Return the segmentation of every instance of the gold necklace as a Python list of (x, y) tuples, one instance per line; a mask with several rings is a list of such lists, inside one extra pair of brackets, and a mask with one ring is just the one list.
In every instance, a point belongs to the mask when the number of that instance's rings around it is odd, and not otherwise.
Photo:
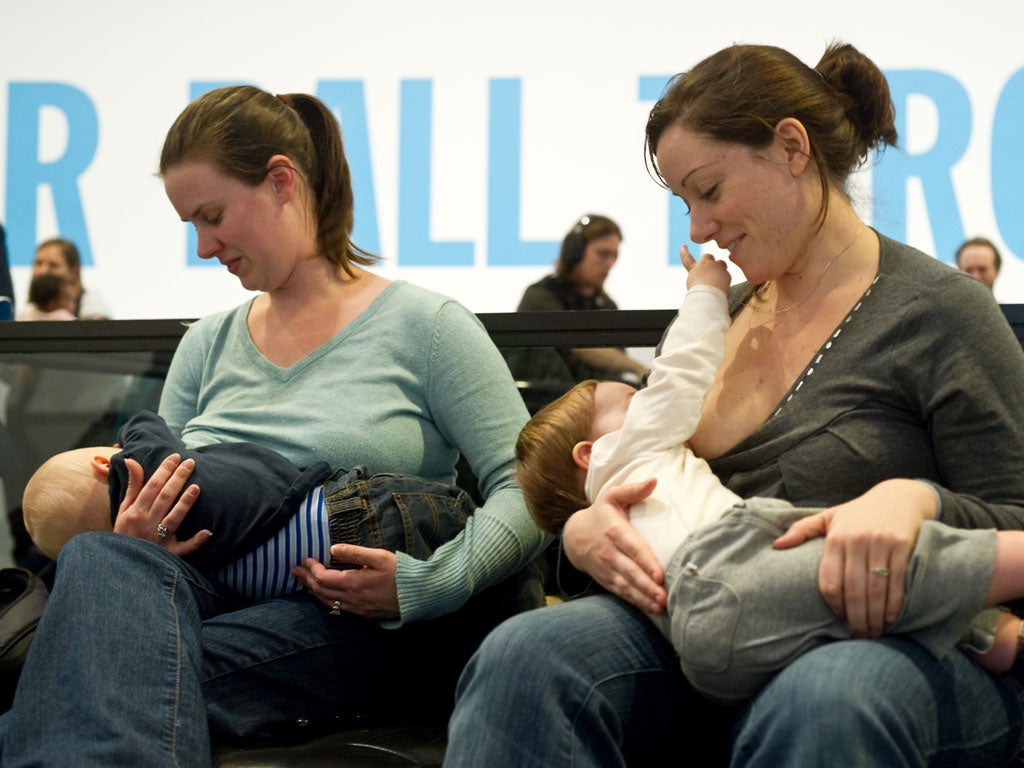
[[(802, 304), (813, 295), (821, 284), (825, 275), (833, 264), (846, 252), (850, 249), (862, 233), (868, 227), (862, 226), (857, 232), (851, 241), (838, 252), (826, 265), (820, 274), (817, 281), (808, 293), (801, 299), (795, 303), (781, 309), (768, 310), (756, 307), (747, 300), (742, 303), (755, 312), (766, 314), (779, 314), (791, 311)], [(760, 300), (771, 285), (773, 281), (766, 281), (753, 292)]]

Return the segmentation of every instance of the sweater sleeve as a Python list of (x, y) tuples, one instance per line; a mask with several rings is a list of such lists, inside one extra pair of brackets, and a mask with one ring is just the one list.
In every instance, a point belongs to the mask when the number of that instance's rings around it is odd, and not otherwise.
[[(927, 424), (939, 476), (936, 485), (941, 498), (941, 521), (962, 528), (1024, 529), (1024, 397), (1024, 352), (989, 291), (980, 283), (952, 270), (935, 293), (921, 295), (907, 306), (901, 324), (902, 340), (890, 354), (899, 355), (893, 366), (903, 369), (901, 377), (907, 399), (916, 403)], [(936, 312), (936, 297), (941, 296), (941, 310)]]
[(158, 411), (172, 433), (179, 437), (188, 421), (197, 415), (198, 407), (199, 386), (203, 367), (204, 347), (202, 326), (197, 323), (187, 329), (180, 342), (171, 361), (162, 391)]
[(477, 318), (456, 302), (447, 302), (437, 314), (430, 344), (426, 386), (432, 418), (449, 443), (458, 447), (475, 474), (485, 503), (478, 507), (459, 536), (437, 549), (429, 560), (418, 561), (403, 553), (398, 553), (397, 582), (401, 620), (387, 623), (388, 627), (447, 614), (464, 604), (473, 594), (517, 572), (551, 540), (534, 525), (514, 476), (514, 444), (528, 414), (503, 359)]

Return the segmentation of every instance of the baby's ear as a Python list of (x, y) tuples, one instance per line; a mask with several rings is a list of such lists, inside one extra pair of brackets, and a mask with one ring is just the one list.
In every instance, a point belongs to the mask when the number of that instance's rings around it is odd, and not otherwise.
[(110, 467), (110, 461), (108, 457), (96, 455), (91, 459), (91, 464), (94, 474), (100, 479), (106, 481), (109, 475)]
[(585, 470), (589, 468), (593, 443), (593, 441), (582, 441), (575, 444), (572, 451), (573, 462), (579, 467)]

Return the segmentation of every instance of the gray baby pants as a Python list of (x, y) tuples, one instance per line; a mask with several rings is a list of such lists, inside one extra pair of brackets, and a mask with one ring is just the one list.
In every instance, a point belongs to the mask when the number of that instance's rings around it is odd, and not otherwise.
[[(819, 510), (797, 508), (776, 499), (753, 498), (736, 506), (718, 521), (694, 531), (677, 550), (665, 573), (669, 595), (667, 614), (653, 618), (678, 651), (683, 672), (694, 687), (715, 700), (736, 701), (749, 698), (776, 673), (800, 655), (825, 642), (850, 638), (848, 626), (831, 612), (818, 590), (818, 569), (825, 541), (819, 537), (792, 549), (774, 550), (771, 543), (797, 520)], [(909, 635), (940, 659), (969, 635), (976, 651), (990, 649), (995, 629), (996, 610), (981, 611), (994, 569), (996, 538), (994, 530), (963, 530), (926, 520), (908, 567), (904, 605), (898, 620), (885, 628), (885, 634)]]

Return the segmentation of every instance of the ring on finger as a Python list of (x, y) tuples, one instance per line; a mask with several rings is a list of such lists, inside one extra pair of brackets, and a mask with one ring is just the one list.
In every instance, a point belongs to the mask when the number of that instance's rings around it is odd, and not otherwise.
[(869, 568), (870, 573), (883, 578), (887, 578), (890, 576), (891, 572), (889, 568), (885, 566), (877, 566)]
[(167, 538), (169, 534), (169, 529), (161, 523), (159, 523), (156, 528), (156, 534), (158, 538), (163, 539)]
[(332, 604), (330, 611), (330, 614), (336, 616), (340, 616), (341, 612), (341, 605), (340, 601), (335, 600)]

